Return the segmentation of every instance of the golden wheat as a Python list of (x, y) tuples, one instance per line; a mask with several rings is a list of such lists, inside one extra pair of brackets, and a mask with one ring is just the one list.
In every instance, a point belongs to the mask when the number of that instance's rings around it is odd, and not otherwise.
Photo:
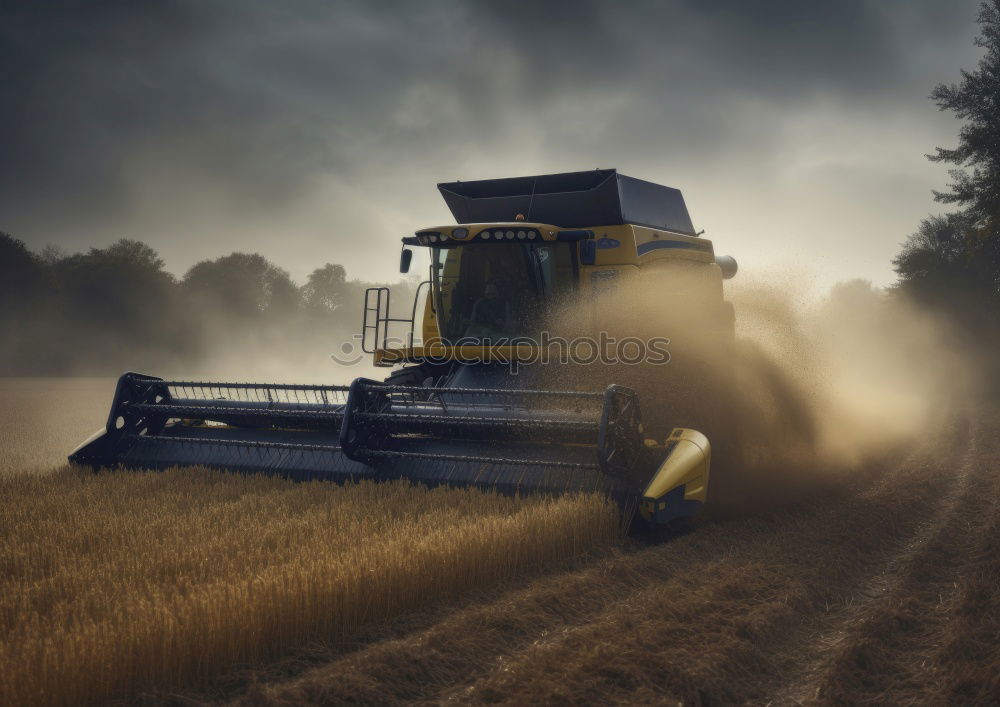
[(297, 484), (265, 477), (227, 474), (200, 469), (179, 469), (161, 473), (90, 473), (66, 469), (46, 475), (10, 474), (0, 476), (0, 613), (0, 704), (93, 702), (149, 689), (188, 685), (235, 664), (265, 660), (311, 640), (333, 640), (410, 610), (614, 544), (620, 531), (614, 507), (600, 496), (518, 499), (466, 490), (428, 489), (404, 484)]

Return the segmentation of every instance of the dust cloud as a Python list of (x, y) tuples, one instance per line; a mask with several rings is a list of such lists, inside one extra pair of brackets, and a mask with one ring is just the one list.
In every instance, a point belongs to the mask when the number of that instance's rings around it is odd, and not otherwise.
[(261, 327), (240, 332), (222, 327), (203, 336), (199, 355), (163, 368), (155, 375), (177, 379), (275, 383), (345, 385), (358, 377), (383, 378), (384, 370), (373, 367), (371, 355), (362, 353), (356, 330), (345, 327), (320, 327), (293, 326), (289, 327)]
[(773, 367), (801, 405), (796, 413), (808, 417), (814, 430), (811, 452), (820, 460), (842, 466), (853, 466), (878, 453), (918, 435), (944, 410), (958, 404), (969, 395), (971, 366), (946, 321), (917, 307), (897, 293), (878, 290), (865, 281), (856, 280), (838, 284), (817, 302), (809, 300), (806, 283), (795, 281), (794, 277), (751, 276), (733, 286), (729, 294), (737, 310), (737, 334), (746, 349), (743, 364), (752, 378)]
[(693, 268), (681, 269), (668, 278), (639, 276), (620, 284), (602, 303), (569, 304), (554, 318), (561, 336), (606, 330), (611, 337), (670, 338), (670, 362), (662, 365), (616, 365), (578, 369), (567, 375), (581, 385), (625, 384), (639, 392), (647, 435), (662, 439), (672, 427), (691, 427), (707, 433), (713, 445), (713, 506), (729, 510), (765, 510), (833, 489), (848, 476), (879, 469), (878, 460), (892, 457), (967, 397), (974, 379), (969, 359), (944, 321), (914, 306), (897, 293), (876, 288), (863, 279), (841, 283), (817, 297), (807, 276), (780, 270), (743, 274), (725, 284), (725, 298), (735, 308), (735, 339), (728, 325), (732, 315), (717, 289)]

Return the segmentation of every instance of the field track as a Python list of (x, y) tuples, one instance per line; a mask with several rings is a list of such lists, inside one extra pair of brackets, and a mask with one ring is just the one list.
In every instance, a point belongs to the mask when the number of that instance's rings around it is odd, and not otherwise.
[(996, 703), (1000, 697), (1000, 464), (1000, 415), (965, 412), (950, 416), (928, 438), (873, 463), (836, 489), (751, 517), (708, 520), (695, 531), (660, 544), (637, 547), (573, 572), (558, 573), (479, 597), (457, 607), (400, 621), (392, 630), (348, 650), (316, 654), (265, 671), (236, 676), (230, 686), (198, 698), (251, 703), (443, 701), (593, 701), (713, 703)]

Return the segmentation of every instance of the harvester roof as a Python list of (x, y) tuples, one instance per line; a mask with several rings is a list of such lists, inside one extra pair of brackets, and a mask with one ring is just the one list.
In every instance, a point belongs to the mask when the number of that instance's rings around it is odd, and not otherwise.
[(680, 190), (627, 176), (613, 169), (437, 184), (457, 223), (475, 223), (508, 222), (523, 214), (525, 221), (551, 224), (564, 228), (581, 228), (593, 226), (632, 224), (688, 235), (696, 235)]

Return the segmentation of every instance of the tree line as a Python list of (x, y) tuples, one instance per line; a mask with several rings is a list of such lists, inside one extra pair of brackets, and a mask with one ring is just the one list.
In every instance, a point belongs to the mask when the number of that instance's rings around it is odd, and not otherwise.
[(975, 71), (962, 71), (959, 83), (938, 85), (930, 95), (941, 111), (950, 111), (963, 122), (954, 148), (938, 148), (927, 157), (933, 161), (951, 165), (951, 182), (945, 191), (935, 192), (937, 202), (957, 206), (956, 210), (947, 214), (927, 216), (909, 237), (893, 262), (899, 278), (895, 290), (947, 318), (961, 337), (980, 353), (982, 361), (994, 370), (997, 364), (996, 350), (1000, 342), (1000, 0), (990, 0), (981, 4), (978, 19), (981, 33), (974, 42), (985, 51)]
[[(306, 345), (323, 355), (360, 331), (364, 291), (371, 283), (348, 280), (344, 266), (328, 263), (312, 271), (303, 285), (295, 284), (288, 272), (255, 253), (235, 253), (195, 264), (179, 279), (165, 269), (164, 262), (153, 248), (136, 240), (122, 239), (107, 247), (66, 255), (50, 247), (37, 254), (10, 234), (0, 232), (0, 375), (115, 374), (130, 366), (165, 367), (175, 370), (198, 364), (222, 350), (252, 356), (261, 351), (292, 356)], [(393, 285), (396, 296), (407, 303), (415, 285), (406, 281)]]

